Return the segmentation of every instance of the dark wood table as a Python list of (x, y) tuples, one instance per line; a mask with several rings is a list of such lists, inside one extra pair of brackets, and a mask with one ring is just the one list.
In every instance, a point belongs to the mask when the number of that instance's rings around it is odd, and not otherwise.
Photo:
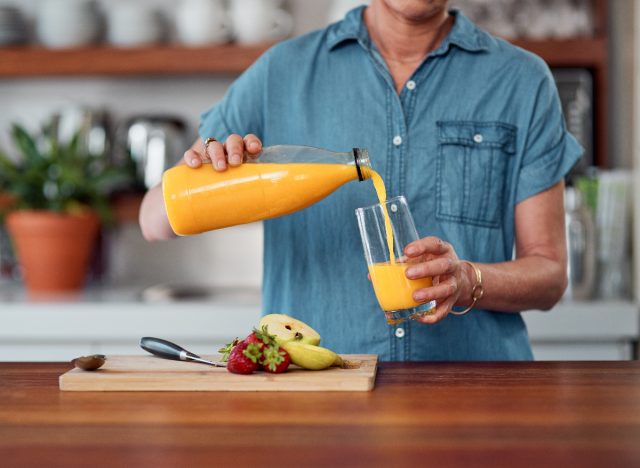
[(475, 466), (611, 467), (640, 466), (640, 361), (626, 362), (439, 363), (382, 363), (373, 393), (90, 393), (59, 392), (57, 378), (70, 367), (66, 364), (0, 363), (0, 467), (21, 466), (132, 466), (261, 466)]

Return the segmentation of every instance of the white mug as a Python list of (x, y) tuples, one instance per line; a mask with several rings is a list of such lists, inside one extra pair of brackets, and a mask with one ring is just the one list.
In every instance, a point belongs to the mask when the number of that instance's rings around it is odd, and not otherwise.
[(36, 32), (40, 41), (45, 47), (54, 48), (63, 48), (83, 46), (95, 42), (99, 31), (100, 18), (94, 2), (90, 0), (46, 0), (37, 11), (36, 26)]
[(162, 41), (165, 32), (162, 19), (158, 11), (143, 3), (137, 2), (115, 2), (109, 5), (107, 35), (108, 42), (116, 46), (123, 47), (135, 47), (153, 44)]
[(183, 0), (178, 8), (176, 16), (176, 32), (178, 40), (185, 45), (194, 46), (227, 42), (231, 34), (231, 26), (229, 17), (225, 10), (222, 0)]
[(287, 12), (279, 8), (280, 1), (276, 0), (232, 0), (231, 5), (231, 17), (235, 39), (240, 44), (255, 44), (270, 41), (276, 41), (282, 39), (290, 34), (293, 28), (293, 21), (291, 15)]

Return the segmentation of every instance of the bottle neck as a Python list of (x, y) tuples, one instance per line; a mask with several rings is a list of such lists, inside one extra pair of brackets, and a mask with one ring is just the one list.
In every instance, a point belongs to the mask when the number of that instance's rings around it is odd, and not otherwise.
[(371, 178), (371, 171), (372, 169), (367, 149), (363, 148), (354, 148), (352, 151), (353, 156), (355, 165), (357, 170), (359, 181), (363, 181)]

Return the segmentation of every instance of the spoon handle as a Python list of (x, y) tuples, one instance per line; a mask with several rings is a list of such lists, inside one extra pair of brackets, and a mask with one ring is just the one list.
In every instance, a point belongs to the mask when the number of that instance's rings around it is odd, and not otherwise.
[(174, 343), (163, 339), (151, 337), (143, 337), (140, 342), (141, 348), (156, 356), (166, 359), (177, 360), (182, 361), (201, 360), (200, 356), (196, 355)]

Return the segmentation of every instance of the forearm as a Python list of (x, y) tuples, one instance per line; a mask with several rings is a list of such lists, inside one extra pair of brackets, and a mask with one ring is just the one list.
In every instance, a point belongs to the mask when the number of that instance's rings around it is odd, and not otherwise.
[(169, 223), (164, 203), (161, 184), (158, 184), (147, 192), (141, 205), (139, 216), (139, 222), (144, 238), (149, 241), (167, 240), (176, 237)]
[[(547, 310), (554, 306), (563, 295), (567, 282), (566, 268), (563, 261), (539, 255), (533, 255), (508, 262), (492, 264), (475, 264), (481, 270), (484, 295), (476, 304), (476, 308), (507, 312), (515, 312), (533, 309)], [(465, 307), (471, 303), (471, 290), (475, 282), (475, 276), (473, 271), (468, 265), (463, 263), (463, 280), (464, 286), (457, 305)]]

